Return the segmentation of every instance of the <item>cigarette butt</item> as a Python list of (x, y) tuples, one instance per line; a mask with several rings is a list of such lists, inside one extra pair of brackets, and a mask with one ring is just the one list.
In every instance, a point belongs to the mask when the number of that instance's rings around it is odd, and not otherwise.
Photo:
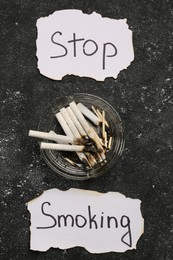
[(78, 130), (70, 117), (66, 109), (67, 108), (62, 108), (61, 107), (60, 112), (66, 123), (69, 127), (74, 136), (74, 137), (78, 138), (82, 137), (81, 136)]
[(86, 136), (87, 135), (85, 131), (82, 126), (78, 120), (70, 107), (69, 106), (66, 108), (68, 113), (72, 120), (79, 132), (82, 137)]
[[(86, 139), (82, 137), (78, 138), (71, 137), (65, 136), (60, 135), (60, 140), (59, 138), (60, 141), (58, 141), (57, 135), (58, 137), (59, 135), (58, 135), (53, 131), (51, 130), (49, 133), (53, 135), (54, 138), (55, 136), (55, 140), (53, 140), (59, 143), (66, 144), (67, 144), (67, 143), (79, 145), (86, 145), (87, 141)], [(46, 139), (49, 140), (51, 139)], [(62, 137), (64, 138), (61, 138)]]
[(74, 101), (69, 104), (72, 110), (82, 126), (88, 135), (89, 135), (90, 129), (90, 127), (88, 123), (78, 108), (75, 102)]
[(80, 152), (96, 152), (95, 147), (91, 146), (91, 148), (89, 145), (89, 147), (82, 145), (73, 145), (63, 144), (59, 144), (51, 143), (41, 142), (40, 147), (42, 149), (46, 149), (62, 151)]
[(98, 126), (100, 122), (101, 121), (99, 117), (97, 117), (94, 113), (81, 103), (78, 103), (77, 106), (82, 114), (86, 117), (92, 122), (96, 125)]
[(74, 142), (74, 138), (69, 136), (61, 135), (56, 134), (54, 131), (50, 131), (49, 133), (40, 131), (30, 130), (29, 131), (29, 136), (38, 138), (43, 139), (54, 141), (59, 143), (60, 142), (67, 143), (65, 144), (69, 143), (73, 143)]
[(63, 117), (61, 113), (59, 112), (55, 115), (62, 128), (67, 136), (74, 137), (73, 134), (70, 129)]
[(81, 152), (85, 149), (85, 146), (76, 145), (60, 144), (49, 143), (41, 142), (40, 147), (42, 149), (46, 149), (55, 150), (62, 151)]

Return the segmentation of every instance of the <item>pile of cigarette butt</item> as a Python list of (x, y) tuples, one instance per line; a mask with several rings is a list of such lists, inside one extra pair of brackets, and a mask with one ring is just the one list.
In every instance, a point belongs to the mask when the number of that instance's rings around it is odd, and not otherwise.
[(98, 167), (98, 166), (106, 163), (106, 156), (107, 152), (111, 150), (112, 141), (112, 137), (109, 128), (109, 124), (105, 116), (105, 111), (97, 109), (93, 105), (90, 109), (81, 103), (77, 103), (73, 100), (68, 106), (60, 109), (59, 112), (55, 114), (57, 120), (64, 131), (65, 135), (61, 135), (56, 133), (52, 130), (49, 132), (45, 132), (30, 130), (29, 132), (29, 136), (47, 140), (46, 142), (40, 141), (40, 149), (45, 149), (62, 151), (75, 152), (81, 163), (77, 163), (70, 158), (64, 157), (65, 160), (72, 165), (76, 167), (82, 167), (86, 169), (90, 169)]

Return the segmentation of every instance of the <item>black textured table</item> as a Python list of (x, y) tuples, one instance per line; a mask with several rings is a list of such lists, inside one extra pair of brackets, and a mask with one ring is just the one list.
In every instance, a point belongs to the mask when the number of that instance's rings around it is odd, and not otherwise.
[[(64, 259), (90, 259), (153, 260), (173, 260), (173, 249), (172, 245), (173, 237), (173, 179), (172, 175), (173, 153), (173, 61), (173, 4), (171, 0), (159, 1), (75, 1), (45, 0), (39, 1), (1, 0), (0, 7), (1, 42), (0, 53), (1, 57), (0, 96), (1, 117), (0, 132), (0, 214), (0, 259), (4, 260), (43, 259), (47, 260)], [(29, 233), (30, 217), (26, 207), (26, 203), (48, 189), (55, 188), (66, 190), (70, 187), (95, 190), (100, 192), (115, 191), (120, 192), (131, 198), (139, 198), (142, 202), (142, 213), (145, 220), (145, 231), (137, 245), (137, 250), (131, 250), (124, 253), (91, 254), (84, 249), (78, 247), (66, 250), (51, 249), (44, 253), (31, 251), (29, 247), (30, 231)], [(84, 92), (100, 96), (114, 106), (121, 116), (125, 130), (126, 143), (124, 152), (122, 157), (112, 171), (99, 178), (81, 182), (64, 179), (53, 172), (44, 162), (41, 158), (37, 141), (28, 137), (28, 129), (36, 129), (39, 120), (46, 110), (48, 103), (58, 96), (62, 97), (79, 92)], [(126, 18), (133, 33), (135, 58), (131, 65), (120, 73), (117, 79), (108, 78), (103, 82), (97, 82), (93, 79), (74, 76), (66, 76), (60, 81), (53, 81), (41, 75), (37, 69), (36, 46), (37, 33), (36, 28), (36, 22), (39, 17), (48, 15), (59, 9), (79, 9), (88, 14), (95, 11), (106, 17), (118, 19)]]

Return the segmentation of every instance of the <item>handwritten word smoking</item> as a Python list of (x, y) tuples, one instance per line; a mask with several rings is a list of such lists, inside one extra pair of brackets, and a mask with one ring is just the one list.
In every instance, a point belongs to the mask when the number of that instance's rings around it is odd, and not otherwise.
[(92, 209), (90, 205), (88, 205), (87, 209), (87, 213), (85, 216), (80, 214), (76, 214), (74, 217), (71, 213), (65, 215), (63, 214), (60, 215), (58, 214), (55, 216), (50, 213), (49, 212), (49, 207), (51, 207), (51, 203), (48, 201), (42, 203), (41, 208), (41, 212), (45, 217), (50, 219), (52, 223), (51, 225), (47, 226), (38, 226), (37, 229), (51, 229), (56, 227), (60, 228), (65, 227), (74, 227), (74, 226), (81, 229), (83, 228), (87, 228), (91, 230), (94, 229), (96, 230), (100, 228), (114, 229), (123, 228), (125, 231), (121, 238), (121, 242), (125, 244), (129, 247), (133, 246), (132, 245), (132, 237), (130, 223), (130, 219), (127, 215), (122, 215), (120, 219), (118, 221), (118, 218), (114, 216), (110, 216), (105, 214), (103, 211), (98, 215), (94, 214)]

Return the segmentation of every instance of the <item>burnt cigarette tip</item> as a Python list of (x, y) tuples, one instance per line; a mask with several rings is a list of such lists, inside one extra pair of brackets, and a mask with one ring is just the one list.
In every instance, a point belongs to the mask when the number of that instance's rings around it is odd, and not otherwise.
[(93, 145), (91, 146), (86, 146), (85, 145), (84, 152), (93, 152), (93, 153), (97, 152), (97, 150)]

